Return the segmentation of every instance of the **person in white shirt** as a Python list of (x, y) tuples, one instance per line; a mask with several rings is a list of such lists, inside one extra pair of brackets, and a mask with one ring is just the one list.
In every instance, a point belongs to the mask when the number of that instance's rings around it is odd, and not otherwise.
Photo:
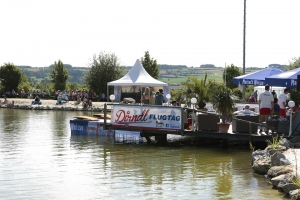
[(290, 92), (289, 91), (288, 89), (284, 89), (284, 92), (279, 95), (278, 98), (278, 103), (280, 107), (280, 117), (284, 118), (285, 116), (286, 118), (286, 105), (287, 107), (286, 103), (287, 97), (286, 95)]
[[(268, 85), (265, 86), (265, 91), (259, 94), (259, 106), (260, 122), (261, 124), (266, 121), (268, 117), (272, 111), (274, 107), (274, 99), (273, 95), (269, 92), (270, 86)], [(259, 132), (262, 132), (262, 128), (261, 127)]]
[(241, 114), (246, 115), (258, 115), (258, 113), (256, 113), (250, 110), (250, 105), (248, 104), (246, 104), (244, 108), (244, 110), (242, 110), (234, 112), (235, 115)]

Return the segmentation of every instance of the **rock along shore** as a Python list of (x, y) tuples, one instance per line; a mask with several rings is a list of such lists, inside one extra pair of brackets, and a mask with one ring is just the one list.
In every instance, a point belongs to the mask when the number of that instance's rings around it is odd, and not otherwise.
[(41, 99), (41, 104), (39, 105), (32, 105), (32, 103), (33, 99), (19, 98), (11, 98), (6, 100), (8, 100), (8, 103), (4, 104), (3, 101), (0, 104), (0, 108), (9, 108), (18, 109), (39, 110), (56, 110), (77, 111), (81, 111), (85, 110), (98, 112), (103, 111), (104, 107), (104, 104), (109, 102), (93, 102), (93, 103), (91, 108), (84, 109), (82, 105), (83, 104), (77, 104), (77, 102), (75, 101), (65, 101), (61, 104), (56, 105), (57, 101), (55, 100), (47, 100)]
[(283, 193), (283, 198), (289, 197), (296, 200), (300, 200), (300, 190), (299, 185), (294, 184), (292, 180), (299, 180), (300, 174), (300, 136), (295, 136), (289, 140), (285, 138), (281, 139), (279, 148), (274, 149), (269, 146), (264, 150), (257, 150), (252, 153), (252, 168), (254, 172), (259, 174), (264, 175), (270, 180), (270, 184), (279, 191)]

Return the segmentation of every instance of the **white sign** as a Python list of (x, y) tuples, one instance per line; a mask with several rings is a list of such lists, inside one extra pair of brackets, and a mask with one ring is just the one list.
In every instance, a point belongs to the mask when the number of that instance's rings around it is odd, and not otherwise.
[(182, 128), (182, 124), (181, 115), (182, 109), (179, 107), (174, 107), (152, 106), (141, 106), (119, 105), (112, 105), (113, 108), (111, 118), (111, 123), (114, 128), (126, 128), (130, 129), (149, 130), (167, 131), (174, 132), (180, 132)]

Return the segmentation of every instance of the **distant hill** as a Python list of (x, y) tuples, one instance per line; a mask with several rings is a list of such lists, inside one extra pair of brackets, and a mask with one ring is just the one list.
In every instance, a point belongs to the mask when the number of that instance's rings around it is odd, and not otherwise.
[(274, 64), (269, 64), (268, 67), (273, 67), (283, 70), (285, 70), (287, 66), (286, 65)]
[(216, 66), (212, 64), (204, 64), (199, 66), (201, 67), (199, 68), (216, 68)]
[[(224, 68), (220, 67), (216, 67), (215, 65), (211, 64), (204, 64), (199, 67), (188, 67), (185, 65), (175, 65), (159, 64), (160, 71), (159, 80), (166, 82), (170, 85), (177, 85), (187, 80), (188, 76), (194, 76), (200, 79), (204, 77), (206, 72), (209, 79), (213, 79), (217, 81), (222, 81), (222, 76)], [(49, 75), (52, 65), (48, 67), (33, 67), (23, 65), (25, 66), (18, 66), (25, 74), (29, 79), (30, 82), (35, 84), (41, 82), (50, 82)], [(69, 76), (68, 82), (72, 83), (83, 84), (83, 80), (82, 79), (87, 71), (89, 70), (89, 67), (74, 67), (69, 64), (64, 64), (65, 68), (68, 70)], [(246, 68), (246, 73), (249, 73), (263, 69), (255, 66)], [(285, 70), (286, 65), (274, 64), (270, 64), (269, 67), (275, 67), (280, 69)], [(125, 74), (133, 67), (131, 66), (125, 66)]]

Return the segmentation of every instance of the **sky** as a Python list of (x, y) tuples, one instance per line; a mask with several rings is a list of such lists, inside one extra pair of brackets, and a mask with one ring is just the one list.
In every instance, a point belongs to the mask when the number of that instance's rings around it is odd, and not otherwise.
[[(100, 52), (113, 53), (118, 57), (121, 65), (128, 66), (133, 66), (136, 60), (144, 56), (145, 51), (149, 51), (151, 58), (156, 59), (158, 64), (179, 65), (198, 67), (203, 64), (213, 64), (218, 67), (233, 64), (239, 67), (243, 67), (243, 38), (244, 0), (106, 0), (0, 0), (0, 65), (10, 62), (16, 65), (26, 65), (34, 67), (44, 67), (52, 64), (60, 59), (64, 64), (70, 64), (75, 67), (88, 67), (94, 55), (99, 55)], [(247, 0), (246, 5), (246, 48), (245, 67), (266, 67), (270, 64), (289, 64), (293, 58), (300, 58), (300, 11), (300, 0)]]

